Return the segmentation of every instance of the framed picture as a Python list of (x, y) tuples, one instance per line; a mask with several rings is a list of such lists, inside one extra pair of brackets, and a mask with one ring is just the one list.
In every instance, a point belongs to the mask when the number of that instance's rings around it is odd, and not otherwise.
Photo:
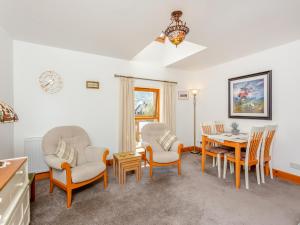
[(178, 99), (181, 100), (188, 100), (189, 98), (189, 91), (178, 91)]
[(254, 119), (259, 119), (272, 120), (272, 71), (266, 71), (262, 72), (228, 79), (228, 112), (229, 118)]
[(86, 81), (86, 88), (89, 89), (99, 89), (100, 87), (99, 82), (97, 81)]
[(135, 116), (135, 120), (159, 120), (160, 104), (160, 90), (158, 89), (151, 88), (135, 87), (134, 90), (134, 102)]

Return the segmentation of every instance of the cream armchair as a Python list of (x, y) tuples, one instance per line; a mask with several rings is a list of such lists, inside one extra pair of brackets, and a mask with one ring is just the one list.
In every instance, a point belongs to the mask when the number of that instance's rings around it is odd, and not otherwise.
[[(71, 207), (72, 195), (72, 190), (83, 186), (102, 178), (104, 178), (104, 188), (107, 187), (108, 178), (106, 166), (106, 158), (109, 154), (109, 150), (104, 148), (96, 147), (91, 146), (90, 140), (86, 132), (82, 128), (75, 126), (64, 126), (54, 128), (47, 132), (42, 141), (42, 147), (45, 161), (49, 167), (50, 175), (50, 193), (52, 193), (54, 185), (55, 185), (67, 192), (67, 208)], [(69, 164), (61, 160), (54, 155), (60, 138), (62, 138), (67, 142), (71, 143), (77, 149), (77, 161), (76, 166), (72, 168)]]
[(179, 141), (174, 142), (171, 147), (170, 151), (164, 151), (156, 139), (159, 139), (168, 129), (166, 125), (162, 123), (152, 123), (144, 126), (141, 131), (142, 138), (143, 142), (143, 146), (146, 150), (146, 159), (150, 166), (150, 177), (152, 177), (153, 171), (152, 173), (153, 167), (169, 166), (172, 165), (177, 165), (178, 169), (178, 175), (181, 175), (181, 154), (183, 146)]

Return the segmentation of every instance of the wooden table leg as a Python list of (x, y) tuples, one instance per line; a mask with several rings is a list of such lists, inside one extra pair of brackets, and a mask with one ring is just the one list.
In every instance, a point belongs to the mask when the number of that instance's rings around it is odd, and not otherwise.
[(140, 162), (139, 169), (140, 171), (139, 176), (140, 174), (139, 179), (140, 181), (142, 177), (142, 171), (141, 164), (141, 160)]
[(122, 176), (121, 163), (122, 162), (118, 161), (118, 174), (119, 184), (122, 184)]
[(241, 166), (240, 161), (241, 149), (239, 144), (238, 143), (235, 147), (235, 162), (236, 170), (235, 168), (236, 178), (236, 189), (239, 189), (240, 187), (240, 174)]
[(136, 179), (138, 183), (140, 179), (139, 180), (140, 175), (140, 171), (139, 168), (140, 162), (139, 164), (135, 172), (136, 172)]
[(35, 175), (34, 175), (31, 185), (31, 190), (30, 201), (33, 202), (35, 201)]
[(126, 178), (127, 172), (124, 168), (122, 171), (122, 184), (125, 184), (126, 182)]
[(115, 157), (113, 157), (113, 173), (116, 178), (116, 169), (115, 166), (116, 168), (115, 163)]
[(206, 136), (202, 136), (202, 172), (204, 172), (205, 168), (206, 154), (206, 148), (205, 150), (206, 146)]

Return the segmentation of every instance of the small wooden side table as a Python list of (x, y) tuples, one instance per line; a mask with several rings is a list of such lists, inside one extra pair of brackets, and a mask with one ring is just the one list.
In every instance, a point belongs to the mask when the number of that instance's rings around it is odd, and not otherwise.
[(114, 153), (113, 156), (113, 165), (114, 175), (118, 178), (119, 184), (124, 184), (125, 182), (126, 176), (126, 172), (131, 171), (135, 171), (136, 175), (137, 181), (140, 181), (141, 177), (141, 155), (138, 153), (131, 152), (128, 152), (124, 153)]

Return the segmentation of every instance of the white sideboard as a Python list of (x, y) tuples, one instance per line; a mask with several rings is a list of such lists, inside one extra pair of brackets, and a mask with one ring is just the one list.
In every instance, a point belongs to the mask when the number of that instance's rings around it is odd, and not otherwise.
[(28, 169), (28, 163), (27, 158), (14, 158), (16, 159), (0, 160), (5, 162), (6, 166), (0, 167), (0, 225), (28, 225), (30, 221), (30, 199), (29, 192)]

